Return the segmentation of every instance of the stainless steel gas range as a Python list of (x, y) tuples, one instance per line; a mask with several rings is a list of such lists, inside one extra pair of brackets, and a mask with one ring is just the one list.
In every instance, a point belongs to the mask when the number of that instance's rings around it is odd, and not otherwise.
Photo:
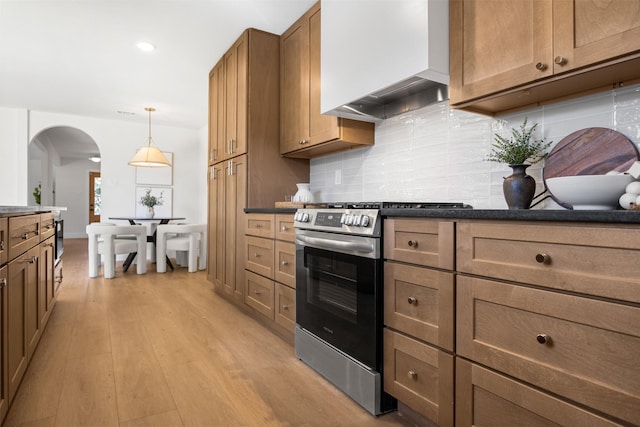
[(460, 203), (369, 202), (331, 203), (319, 208), (298, 210), (295, 215), (296, 241), (296, 313), (295, 350), (297, 356), (375, 416), (395, 409), (397, 400), (384, 392), (382, 376), (383, 290), (382, 221), (380, 210), (385, 208), (402, 209), (454, 209), (471, 207)]

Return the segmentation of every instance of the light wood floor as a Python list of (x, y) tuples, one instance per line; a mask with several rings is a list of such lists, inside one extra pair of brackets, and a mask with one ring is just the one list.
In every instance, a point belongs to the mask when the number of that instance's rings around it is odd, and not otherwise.
[(204, 272), (188, 273), (186, 268), (158, 275), (150, 263), (147, 275), (136, 276), (134, 268), (123, 275), (119, 262), (115, 279), (87, 278), (87, 241), (83, 239), (65, 239), (64, 279), (54, 311), (3, 426), (55, 426), (64, 427), (89, 426), (413, 426), (410, 421), (397, 412), (378, 417), (372, 416), (296, 358), (292, 347), (215, 293)]

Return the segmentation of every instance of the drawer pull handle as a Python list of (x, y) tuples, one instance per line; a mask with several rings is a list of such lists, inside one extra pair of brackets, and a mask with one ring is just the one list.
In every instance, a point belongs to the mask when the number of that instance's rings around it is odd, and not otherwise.
[(262, 293), (262, 291), (256, 290), (254, 292), (255, 295), (261, 295)]
[(551, 342), (551, 337), (550, 337), (546, 334), (538, 334), (536, 338), (538, 343), (543, 344), (550, 344)]
[(411, 370), (411, 371), (408, 372), (408, 378), (413, 380), (417, 380), (417, 376), (418, 376), (416, 372)]
[(417, 304), (417, 299), (414, 297), (409, 297), (408, 299), (408, 303), (411, 304)]
[(540, 71), (545, 71), (547, 69), (547, 65), (541, 62), (538, 62), (535, 66), (536, 69)]
[(260, 256), (260, 254), (259, 253), (255, 253), (254, 256), (255, 258), (259, 258)]
[(32, 256), (31, 258), (22, 260), (19, 262), (27, 262), (31, 264), (35, 263), (38, 259), (38, 257), (36, 256)]
[(287, 266), (290, 264), (286, 261), (282, 261), (281, 264), (283, 266)]
[(281, 229), (281, 231), (285, 232), (289, 230), (290, 229), (286, 226), (282, 226)]
[(263, 227), (262, 226), (261, 224), (255, 224), (255, 228), (259, 229)]
[(538, 253), (535, 258), (538, 263), (545, 264), (549, 264), (551, 260), (551, 258), (548, 254), (544, 253)]
[(282, 306), (283, 310), (289, 310), (289, 306), (288, 305), (284, 305)]
[(409, 240), (408, 242), (408, 246), (412, 247), (416, 247), (418, 246), (418, 242), (415, 240)]
[(4, 250), (5, 249), (5, 245), (4, 241), (0, 241), (0, 250)]
[(0, 289), (6, 286), (6, 278), (2, 278), (1, 280), (0, 278)]

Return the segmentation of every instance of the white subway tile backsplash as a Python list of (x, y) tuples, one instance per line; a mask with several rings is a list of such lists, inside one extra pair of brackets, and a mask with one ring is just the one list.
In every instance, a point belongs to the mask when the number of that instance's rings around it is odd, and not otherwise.
[[(448, 102), (443, 102), (385, 120), (376, 124), (374, 146), (333, 154), (311, 160), (311, 188), (317, 201), (439, 201), (465, 202), (477, 208), (494, 209), (506, 209), (502, 188), (502, 179), (512, 173), (507, 165), (484, 161), (491, 148), (494, 132), (505, 132), (509, 136), (511, 127), (518, 127), (527, 116), (529, 124), (538, 122), (537, 137), (545, 137), (555, 144), (573, 131), (588, 127), (602, 127), (613, 128), (640, 144), (640, 84), (501, 116), (496, 118), (448, 108)], [(527, 171), (537, 182), (537, 194), (543, 192), (542, 163), (530, 166)], [(548, 199), (535, 207), (558, 208), (554, 202)], [(335, 171), (341, 171), (342, 184), (335, 184)]]

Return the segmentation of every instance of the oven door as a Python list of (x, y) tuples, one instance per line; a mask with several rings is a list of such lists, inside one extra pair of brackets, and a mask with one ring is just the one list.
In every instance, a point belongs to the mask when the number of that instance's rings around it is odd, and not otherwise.
[(304, 230), (296, 230), (296, 322), (304, 329), (335, 347), (371, 369), (379, 371), (381, 358), (382, 302), (380, 239)]

